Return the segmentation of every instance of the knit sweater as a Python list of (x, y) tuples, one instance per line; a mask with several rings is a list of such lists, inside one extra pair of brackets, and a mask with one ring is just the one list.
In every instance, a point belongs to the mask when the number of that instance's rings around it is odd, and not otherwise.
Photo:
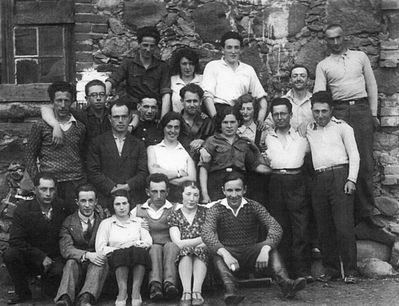
[(219, 202), (207, 211), (207, 217), (203, 227), (201, 236), (205, 244), (215, 252), (222, 247), (227, 249), (239, 247), (243, 248), (255, 245), (258, 241), (258, 226), (262, 225), (266, 228), (267, 232), (266, 240), (261, 243), (268, 245), (273, 249), (278, 245), (283, 233), (281, 226), (277, 222), (262, 205), (255, 201), (247, 199), (248, 203), (242, 206), (236, 218), (233, 213)]

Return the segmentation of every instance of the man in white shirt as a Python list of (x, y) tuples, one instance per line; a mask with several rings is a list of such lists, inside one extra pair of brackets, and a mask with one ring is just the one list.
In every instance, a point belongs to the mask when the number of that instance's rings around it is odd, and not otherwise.
[(269, 202), (267, 206), (271, 214), (283, 228), (283, 236), (278, 248), (286, 263), (292, 263), (288, 268), (297, 277), (303, 277), (309, 282), (314, 280), (311, 275), (310, 266), (309, 225), (310, 211), (310, 203), (306, 201), (305, 194), (305, 182), (302, 167), (304, 163), (305, 154), (309, 151), (309, 146), (307, 140), (298, 133), (290, 124), (292, 116), (292, 103), (286, 98), (274, 98), (271, 103), (271, 112), (275, 125), (275, 129), (269, 132), (265, 140), (267, 149), (266, 152), (266, 157), (273, 171), (270, 179), (269, 188)]
[(177, 276), (176, 264), (175, 261), (180, 250), (178, 246), (172, 242), (169, 233), (169, 228), (167, 220), (173, 209), (173, 204), (166, 200), (168, 193), (169, 180), (166, 175), (159, 173), (153, 173), (147, 179), (147, 185), (146, 192), (149, 198), (144, 204), (137, 205), (131, 212), (131, 216), (143, 218), (149, 229), (153, 242), (149, 252), (152, 262), (152, 269), (149, 273), (149, 277), (150, 299), (154, 301), (162, 299), (164, 297), (170, 299), (175, 298), (178, 294), (178, 290), (176, 286)]
[(320, 281), (327, 281), (339, 276), (341, 260), (343, 265), (343, 273), (342, 277), (346, 283), (356, 283), (356, 247), (354, 229), (354, 196), (360, 161), (353, 130), (347, 123), (332, 117), (333, 107), (332, 95), (324, 90), (313, 94), (311, 99), (313, 116), (315, 121), (309, 125), (306, 133), (311, 149), (313, 164), (316, 173), (313, 181), (312, 202), (317, 222), (323, 259), (323, 264), (326, 269), (326, 274), (320, 277)]
[(236, 32), (231, 31), (226, 33), (222, 36), (221, 41), (223, 56), (220, 60), (215, 60), (208, 63), (205, 67), (201, 86), (205, 92), (204, 97), (204, 103), (210, 116), (214, 117), (216, 113), (220, 113), (222, 108), (234, 106), (234, 100), (238, 98), (244, 94), (249, 93), (255, 98), (259, 99), (260, 108), (257, 120), (263, 124), (267, 111), (267, 107), (266, 94), (258, 78), (254, 69), (249, 65), (239, 61), (243, 41), (242, 37)]

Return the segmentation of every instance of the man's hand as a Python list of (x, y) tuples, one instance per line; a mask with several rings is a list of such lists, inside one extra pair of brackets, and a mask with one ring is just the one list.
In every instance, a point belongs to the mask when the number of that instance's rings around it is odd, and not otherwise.
[(211, 200), (208, 194), (207, 193), (203, 193), (202, 196), (202, 203), (210, 203), (211, 201)]
[(257, 130), (262, 131), (263, 131), (263, 130), (265, 127), (265, 121), (259, 121), (255, 124), (257, 124)]
[(95, 252), (87, 252), (85, 255), (87, 260), (88, 260), (95, 265), (100, 266), (102, 266), (105, 262), (105, 258), (107, 258), (103, 255)]
[(306, 137), (307, 128), (308, 124), (307, 122), (303, 122), (298, 126), (297, 130), (300, 135), (300, 136), (305, 137)]
[(190, 149), (193, 151), (195, 151), (199, 150), (204, 142), (204, 140), (202, 139), (197, 139), (193, 140), (190, 144)]
[(266, 246), (263, 246), (257, 258), (255, 266), (256, 270), (261, 271), (259, 270), (264, 270), (267, 268), (269, 259), (269, 253), (271, 249), (272, 248), (268, 245), (264, 245)]
[(141, 226), (142, 228), (148, 231), (150, 231), (149, 225), (147, 220), (146, 219), (142, 219)]
[(130, 188), (128, 184), (118, 184), (111, 190), (111, 194), (116, 192), (118, 190), (123, 190), (130, 191)]
[(201, 148), (200, 151), (200, 161), (204, 163), (209, 163), (211, 160), (211, 156), (208, 151), (204, 148)]
[(63, 144), (63, 133), (58, 123), (53, 129), (52, 138), (52, 143), (57, 146)]
[(350, 195), (354, 193), (356, 189), (356, 186), (354, 182), (348, 180), (345, 185), (344, 188), (344, 193)]
[(231, 255), (226, 249), (222, 256), (224, 261), (227, 266), (232, 272), (237, 271), (238, 271), (240, 267), (238, 262), (236, 258)]
[(380, 126), (380, 121), (377, 116), (373, 116), (372, 119), (373, 117), (373, 124), (374, 130), (377, 130)]
[(44, 273), (48, 273), (47, 272), (52, 264), (53, 262), (53, 260), (47, 256), (46, 256), (43, 261), (42, 264), (44, 268)]

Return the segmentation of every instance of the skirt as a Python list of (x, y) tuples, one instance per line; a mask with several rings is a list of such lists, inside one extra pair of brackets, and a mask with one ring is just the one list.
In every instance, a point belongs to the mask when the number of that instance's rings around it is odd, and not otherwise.
[(120, 249), (113, 251), (109, 256), (108, 262), (111, 268), (115, 269), (121, 266), (129, 267), (131, 268), (137, 265), (143, 265), (147, 271), (151, 271), (152, 264), (151, 259), (147, 250), (143, 248), (132, 246), (132, 247)]

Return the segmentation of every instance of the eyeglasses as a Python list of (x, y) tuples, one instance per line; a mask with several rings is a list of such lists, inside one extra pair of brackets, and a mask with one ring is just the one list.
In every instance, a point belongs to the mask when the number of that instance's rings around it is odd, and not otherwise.
[(101, 97), (99, 98), (103, 98), (107, 95), (104, 93), (92, 93), (88, 95), (90, 96), (89, 97), (94, 98)]

